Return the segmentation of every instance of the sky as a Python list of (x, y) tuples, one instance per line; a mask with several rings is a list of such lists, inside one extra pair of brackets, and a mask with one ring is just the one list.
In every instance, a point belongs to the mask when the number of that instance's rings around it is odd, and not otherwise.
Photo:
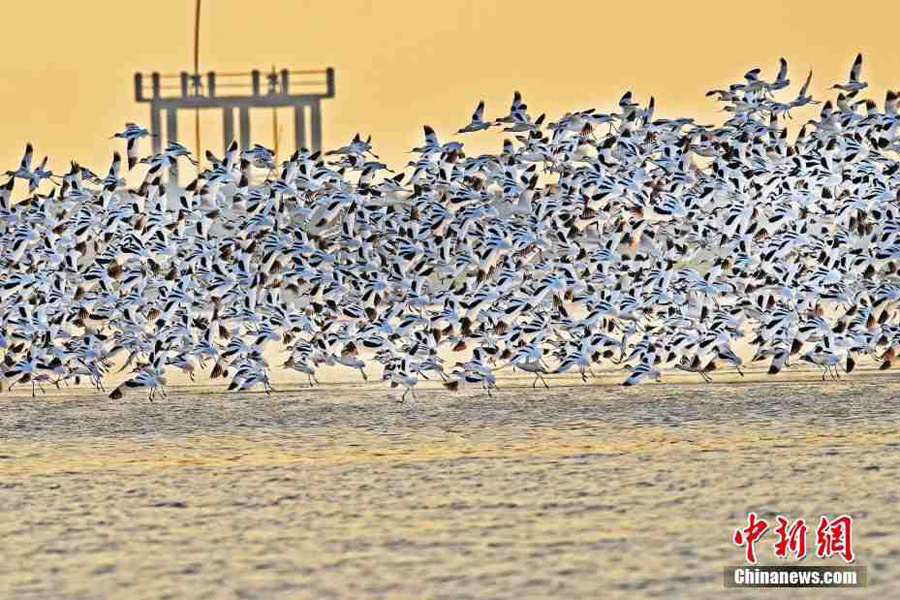
[[(886, 89), (900, 89), (900, 53), (896, 49), (896, 24), (900, 19), (900, 3), (870, 1), (853, 6), (845, 3), (757, 0), (753, 3), (712, 1), (609, 2), (562, 0), (455, 0), (451, 2), (404, 0), (313, 2), (303, 0), (203, 0), (201, 14), (200, 71), (336, 68), (336, 96), (322, 105), (325, 148), (344, 145), (358, 131), (371, 136), (376, 153), (394, 167), (410, 159), (404, 152), (421, 142), (423, 124), (433, 125), (441, 141), (456, 139), (454, 131), (466, 124), (478, 100), (486, 100), (486, 118), (507, 114), (514, 90), (521, 91), (533, 117), (545, 111), (549, 120), (568, 111), (593, 107), (608, 113), (627, 89), (643, 104), (654, 94), (658, 117), (692, 116), (711, 124), (724, 118), (704, 92), (739, 80), (745, 71), (760, 66), (763, 79), (774, 79), (780, 55), (789, 61), (792, 85), (778, 97), (792, 98), (811, 67), (814, 73), (811, 91), (820, 98), (833, 83), (845, 81), (856, 52), (864, 53), (863, 78), (871, 83), (867, 94), (881, 105)], [(4, 4), (4, 33), (0, 38), (0, 106), (3, 110), (0, 158), (8, 169), (15, 169), (27, 141), (34, 143), (36, 158), (50, 155), (50, 169), (63, 173), (73, 158), (99, 172), (107, 169), (112, 151), (124, 145), (108, 138), (129, 120), (149, 126), (149, 106), (134, 102), (133, 73), (192, 70), (194, 0), (157, 0), (146, 2), (46, 0), (39, 5), (21, 2)], [(202, 146), (219, 152), (223, 146), (219, 112), (201, 116)], [(462, 137), (470, 154), (498, 150), (503, 133), (492, 131)], [(254, 141), (273, 146), (272, 111), (253, 112)], [(179, 125), (182, 142), (193, 147), (193, 116), (181, 115)], [(291, 112), (278, 113), (283, 146), (292, 144)], [(795, 130), (814, 111), (794, 120)]]

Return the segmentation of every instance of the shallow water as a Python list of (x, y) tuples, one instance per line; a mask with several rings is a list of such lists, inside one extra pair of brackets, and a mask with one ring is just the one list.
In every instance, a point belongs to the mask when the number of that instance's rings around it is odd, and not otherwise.
[[(743, 551), (731, 543), (731, 530), (744, 525), (751, 509), (772, 521), (776, 513), (817, 523), (820, 514), (852, 513), (857, 564), (868, 566), (868, 590), (789, 593), (794, 597), (899, 597), (900, 579), (900, 378), (862, 373), (838, 382), (806, 381), (647, 385), (630, 388), (552, 383), (550, 392), (502, 381), (500, 396), (489, 399), (473, 389), (456, 394), (422, 389), (417, 402), (398, 403), (386, 386), (328, 386), (267, 396), (170, 393), (170, 400), (151, 403), (136, 393), (117, 403), (95, 396), (0, 398), (0, 596), (12, 598), (271, 598), (390, 598), (755, 597), (751, 590), (723, 590), (722, 566), (742, 564)], [(757, 547), (763, 564), (774, 563), (771, 531)], [(803, 564), (844, 564), (839, 560), (807, 560)]]

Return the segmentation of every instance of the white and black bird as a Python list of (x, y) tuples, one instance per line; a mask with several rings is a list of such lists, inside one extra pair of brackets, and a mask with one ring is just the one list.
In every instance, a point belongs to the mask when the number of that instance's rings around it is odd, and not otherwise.
[(847, 83), (833, 85), (832, 89), (837, 89), (850, 93), (859, 91), (868, 87), (868, 83), (860, 80), (861, 73), (863, 62), (863, 57), (860, 52), (856, 57), (851, 68)]

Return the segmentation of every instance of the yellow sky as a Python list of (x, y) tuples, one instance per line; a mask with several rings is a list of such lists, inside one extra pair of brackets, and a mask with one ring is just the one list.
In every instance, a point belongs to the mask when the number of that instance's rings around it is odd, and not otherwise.
[[(659, 116), (695, 116), (707, 121), (717, 117), (714, 102), (703, 97), (705, 90), (738, 80), (745, 71), (759, 65), (766, 79), (774, 77), (779, 55), (789, 59), (792, 84), (785, 96), (795, 93), (810, 67), (815, 71), (812, 90), (819, 98), (830, 84), (844, 80), (856, 52), (864, 52), (863, 78), (870, 82), (869, 95), (881, 103), (886, 88), (900, 89), (900, 56), (895, 39), (900, 4), (889, 2), (841, 3), (796, 1), (704, 2), (497, 1), (455, 0), (451, 2), (408, 0), (317, 2), (302, 0), (204, 0), (202, 13), (201, 70), (235, 71), (276, 66), (297, 69), (335, 67), (337, 75), (337, 97), (324, 103), (324, 142), (327, 148), (342, 144), (357, 131), (372, 135), (376, 151), (393, 165), (406, 160), (404, 152), (420, 141), (422, 123), (433, 125), (442, 140), (466, 123), (479, 98), (487, 102), (486, 118), (506, 113), (514, 89), (521, 90), (533, 116), (546, 111), (550, 119), (568, 110), (592, 107), (607, 111), (628, 88), (643, 102), (655, 94)], [(4, 32), (0, 39), (0, 105), (4, 112), (0, 153), (4, 169), (15, 167), (26, 141), (35, 143), (36, 160), (49, 153), (53, 171), (64, 172), (71, 157), (99, 171), (107, 169), (112, 150), (123, 144), (106, 139), (128, 120), (149, 125), (149, 106), (133, 102), (133, 72), (191, 70), (194, 0), (155, 0), (151, 2), (45, 0), (41, 3), (4, 3)], [(502, 133), (488, 132), (464, 137), (471, 153), (498, 148)], [(272, 145), (271, 111), (253, 114), (254, 141)], [(221, 148), (218, 112), (202, 118), (204, 147)], [(180, 121), (181, 142), (193, 146), (193, 119), (185, 114)], [(286, 141), (291, 142), (290, 113), (280, 117)]]

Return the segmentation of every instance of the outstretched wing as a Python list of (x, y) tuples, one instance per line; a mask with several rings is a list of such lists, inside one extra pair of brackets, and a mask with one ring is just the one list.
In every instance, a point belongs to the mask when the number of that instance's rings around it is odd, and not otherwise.
[(850, 76), (850, 82), (858, 82), (861, 71), (863, 58), (861, 53), (859, 53), (856, 58), (851, 69)]
[(33, 154), (33, 147), (30, 142), (26, 144), (26, 149), (21, 161), (20, 166), (23, 170), (30, 170), (30, 165), (32, 160)]
[(484, 100), (481, 100), (472, 116), (472, 122), (479, 122), (483, 121), (483, 117), (484, 109), (485, 105)]
[(799, 96), (804, 97), (806, 96), (813, 72), (810, 70), (808, 75), (800, 91)]

